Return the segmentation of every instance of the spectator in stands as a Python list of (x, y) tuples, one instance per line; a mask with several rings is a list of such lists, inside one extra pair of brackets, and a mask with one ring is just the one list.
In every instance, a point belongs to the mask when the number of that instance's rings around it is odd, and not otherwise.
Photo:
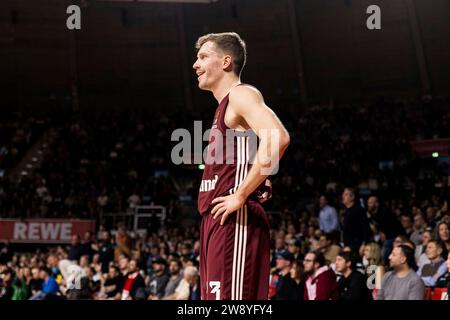
[(305, 272), (308, 276), (306, 280), (304, 295), (304, 300), (336, 300), (338, 296), (336, 277), (335, 273), (325, 263), (325, 259), (322, 253), (318, 252), (309, 252), (303, 261), (304, 269)]
[(41, 290), (43, 282), (43, 279), (40, 278), (39, 272), (39, 268), (37, 267), (33, 267), (31, 270), (32, 276), (29, 282), (28, 283), (28, 290), (31, 296), (35, 295), (37, 292)]
[(441, 242), (432, 240), (427, 244), (426, 254), (430, 262), (422, 266), (418, 269), (417, 273), (422, 279), (425, 285), (431, 287), (435, 286), (437, 280), (446, 272), (447, 268), (445, 261), (443, 257), (447, 257), (447, 251), (444, 244)]
[(56, 253), (54, 254), (49, 254), (47, 258), (47, 264), (46, 264), (50, 271), (50, 273), (55, 279), (59, 279), (61, 276), (61, 274), (59, 268), (59, 259), (57, 254)]
[[(415, 244), (410, 240), (408, 240), (402, 244), (409, 247), (415, 252), (416, 248)], [(416, 273), (418, 269), (418, 267), (416, 263), (414, 258), (411, 263), (411, 267)]]
[(184, 277), (175, 290), (173, 294), (168, 296), (163, 299), (166, 300), (187, 300), (191, 297), (191, 293), (192, 289), (198, 281), (199, 277), (197, 268), (193, 266), (187, 266), (184, 271)]
[(388, 263), (388, 258), (392, 250), (393, 246), (394, 239), (397, 235), (402, 233), (402, 228), (394, 213), (385, 207), (380, 206), (378, 197), (374, 196), (370, 196), (367, 201), (367, 210), (372, 231), (375, 234), (379, 234), (382, 242), (383, 242), (382, 254), (384, 263)]
[(340, 251), (337, 256), (335, 261), (336, 267), (336, 271), (342, 275), (338, 282), (339, 300), (343, 300), (364, 301), (371, 300), (371, 296), (367, 286), (366, 279), (361, 273), (355, 270), (356, 263), (356, 259), (354, 258), (352, 253)]
[(314, 229), (316, 228), (312, 225), (310, 225), (307, 230), (307, 236), (305, 240), (307, 247), (309, 247), (309, 250), (314, 251), (318, 249), (319, 247), (319, 241), (321, 233), (320, 229)]
[(370, 242), (364, 246), (363, 255), (363, 264), (366, 269), (369, 265), (374, 265), (379, 266), (381, 263), (381, 250), (378, 244), (374, 242)]
[(91, 232), (87, 231), (86, 233), (85, 231), (83, 242), (82, 240), (81, 247), (82, 255), (86, 255), (91, 259), (94, 253), (93, 245), (92, 234)]
[(417, 213), (414, 217), (413, 232), (410, 237), (410, 239), (416, 246), (416, 247), (422, 243), (422, 237), (424, 232), (426, 231), (427, 225), (425, 221), (424, 217), (422, 213)]
[(319, 248), (318, 250), (322, 252), (325, 258), (327, 264), (334, 263), (338, 254), (341, 249), (335, 242), (335, 234), (333, 233), (326, 233), (322, 235), (321, 235), (319, 239)]
[[(435, 287), (442, 288), (448, 288), (450, 287), (450, 251), (447, 256), (447, 259), (445, 263), (446, 267), (446, 272), (440, 276), (436, 282), (436, 283)], [(450, 290), (448, 289), (449, 291), (447, 292), (450, 292)]]
[(291, 239), (288, 244), (288, 249), (291, 254), (293, 254), (295, 260), (301, 260), (302, 256), (301, 249), (301, 243), (299, 240), (295, 239)]
[(102, 273), (104, 273), (108, 272), (110, 262), (114, 261), (114, 246), (111, 242), (111, 240), (110, 235), (108, 231), (103, 231), (102, 233), (101, 240), (97, 249), (99, 256), (100, 264), (101, 262)]
[(145, 292), (145, 281), (138, 269), (137, 262), (136, 260), (130, 260), (128, 266), (128, 273), (124, 283), (121, 295), (121, 300), (135, 300), (138, 298), (138, 294)]
[(305, 276), (303, 264), (300, 260), (294, 260), (294, 261), (290, 270), (290, 274), (296, 285), (295, 289), (296, 289), (294, 293), (293, 292), (292, 300), (304, 300), (305, 282)]
[(89, 256), (87, 255), (82, 255), (80, 258), (79, 262), (79, 266), (83, 269), (85, 269), (89, 267), (90, 261)]
[(166, 297), (174, 293), (177, 287), (183, 278), (183, 274), (181, 270), (182, 266), (181, 261), (178, 259), (173, 259), (169, 261), (169, 269), (170, 277), (165, 289), (164, 293), (164, 297)]
[(164, 295), (166, 286), (169, 280), (169, 276), (167, 273), (166, 267), (167, 263), (165, 259), (160, 257), (152, 260), (153, 270), (153, 275), (149, 278), (148, 285), (149, 300), (157, 300), (161, 299)]
[(344, 214), (343, 229), (343, 235), (344, 245), (352, 247), (352, 249), (357, 251), (360, 249), (361, 245), (369, 241), (371, 232), (368, 219), (366, 213), (356, 201), (355, 191), (351, 188), (345, 188), (345, 189), (342, 195), (342, 201), (346, 209)]
[(130, 209), (133, 209), (141, 203), (141, 200), (136, 190), (135, 190), (133, 194), (129, 196), (127, 201)]
[(0, 273), (0, 301), (3, 300), (12, 300), (12, 299), (14, 292), (13, 285), (12, 285), (14, 278), (14, 273), (12, 269), (8, 267)]
[[(188, 300), (200, 300), (201, 298), (201, 294), (200, 281), (198, 273), (198, 270), (196, 276), (190, 278), (189, 282), (188, 280), (189, 286), (189, 296)], [(197, 270), (196, 267), (194, 267), (196, 270)]]
[(130, 261), (128, 257), (124, 255), (119, 256), (118, 267), (120, 272), (119, 275), (119, 294), (114, 298), (120, 301), (121, 297), (122, 291), (129, 272), (129, 261)]
[(406, 244), (407, 241), (409, 241), (406, 235), (401, 235), (397, 236), (394, 240), (394, 247), (397, 247), (401, 245)]
[(12, 283), (12, 284), (14, 291), (13, 295), (12, 300), (25, 300), (29, 297), (28, 290), (27, 281), (26, 268), (21, 267), (18, 271)]
[(277, 234), (275, 240), (275, 247), (272, 255), (271, 262), (271, 266), (275, 266), (277, 257), (281, 254), (280, 253), (286, 250), (286, 246), (285, 242), (284, 237), (283, 235)]
[(329, 205), (327, 199), (325, 195), (322, 195), (319, 200), (320, 213), (319, 214), (320, 230), (321, 230), (326, 233), (328, 233), (339, 229), (338, 215), (337, 214), (336, 209)]
[(450, 239), (449, 226), (447, 222), (441, 221), (443, 222), (439, 222), (436, 228), (437, 235), (436, 239), (440, 241), (445, 244), (447, 250), (450, 251)]
[(13, 253), (11, 249), (10, 245), (8, 241), (7, 241), (3, 243), (0, 243), (0, 264), (7, 264), (7, 262), (11, 261), (12, 257), (13, 257)]
[(46, 267), (41, 267), (40, 270), (40, 277), (43, 281), (41, 291), (38, 291), (35, 295), (30, 298), (30, 300), (39, 300), (50, 299), (57, 294), (59, 290), (59, 286), (55, 279), (51, 274), (51, 270)]
[(83, 254), (83, 248), (80, 241), (80, 236), (77, 234), (73, 235), (72, 234), (71, 242), (71, 246), (69, 250), (68, 257), (69, 260), (74, 261), (79, 261), (80, 258)]
[(294, 255), (287, 250), (280, 253), (276, 261), (276, 266), (279, 272), (279, 276), (278, 283), (276, 289), (276, 293), (275, 300), (288, 300), (298, 298), (294, 296), (298, 293), (296, 282), (292, 278), (290, 272), (292, 265), (294, 261)]
[(384, 275), (380, 289), (376, 298), (378, 300), (424, 300), (425, 288), (423, 281), (421, 279), (411, 268), (414, 258), (414, 251), (409, 247), (405, 245), (400, 245), (395, 247), (394, 247), (389, 259), (390, 259), (390, 265), (393, 270), (388, 272)]
[(123, 254), (128, 255), (126, 256), (131, 257), (131, 239), (127, 233), (124, 225), (120, 224), (118, 227), (117, 232), (115, 236), (115, 242), (116, 244), (114, 256), (115, 256), (115, 261), (117, 261), (120, 255)]
[(425, 252), (428, 244), (432, 239), (432, 235), (430, 230), (425, 230), (422, 235), (422, 239), (421, 243), (417, 247), (416, 245), (415, 256), (416, 264), (417, 264), (419, 268), (424, 266), (423, 265), (430, 262)]
[(430, 206), (426, 208), (426, 219), (428, 224), (431, 228), (435, 228), (437, 223), (437, 219), (436, 214), (437, 213), (435, 208), (431, 206)]
[(110, 266), (108, 272), (108, 274), (106, 278), (102, 278), (102, 284), (99, 296), (99, 299), (105, 299), (109, 300), (114, 299), (119, 293), (120, 295), (120, 271), (118, 267), (114, 266)]
[(410, 238), (414, 230), (413, 227), (413, 222), (412, 217), (408, 214), (402, 214), (401, 217), (401, 223), (406, 235), (407, 239), (411, 239)]

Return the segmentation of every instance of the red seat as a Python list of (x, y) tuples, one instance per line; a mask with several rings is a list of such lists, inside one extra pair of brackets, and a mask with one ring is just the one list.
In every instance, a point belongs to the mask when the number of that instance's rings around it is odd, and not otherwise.
[(374, 290), (373, 288), (372, 295), (373, 299), (375, 300), (377, 298), (378, 294), (378, 290), (376, 287)]
[(425, 292), (425, 300), (431, 300), (432, 294), (432, 288), (428, 287), (426, 287)]
[(433, 300), (448, 300), (448, 295), (447, 288), (435, 288), (433, 292), (432, 299)]

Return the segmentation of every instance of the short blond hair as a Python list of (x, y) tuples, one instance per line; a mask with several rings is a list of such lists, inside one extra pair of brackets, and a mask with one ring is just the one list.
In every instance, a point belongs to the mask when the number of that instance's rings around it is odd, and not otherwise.
[(231, 56), (233, 61), (233, 70), (236, 75), (240, 76), (243, 69), (246, 63), (246, 44), (238, 34), (234, 32), (226, 32), (222, 33), (212, 33), (204, 35), (198, 38), (195, 47), (198, 51), (201, 47), (201, 46), (207, 42), (211, 42), (215, 44), (218, 49)]

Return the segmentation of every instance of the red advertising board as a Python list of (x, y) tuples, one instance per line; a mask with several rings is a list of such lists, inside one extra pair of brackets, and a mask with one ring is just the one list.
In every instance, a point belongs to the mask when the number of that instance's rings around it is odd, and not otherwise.
[(441, 156), (445, 156), (449, 155), (450, 145), (450, 139), (434, 139), (430, 140), (426, 140), (412, 141), (411, 144), (414, 152), (421, 157), (431, 157), (433, 152), (437, 152)]
[(95, 220), (76, 220), (54, 219), (29, 219), (25, 220), (11, 219), (0, 219), (0, 240), (18, 243), (70, 243), (72, 235), (77, 234), (81, 236), (88, 231), (95, 232)]

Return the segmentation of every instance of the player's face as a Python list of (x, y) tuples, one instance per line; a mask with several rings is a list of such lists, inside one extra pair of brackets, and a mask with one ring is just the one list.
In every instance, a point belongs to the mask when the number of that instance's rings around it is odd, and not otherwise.
[(198, 77), (197, 79), (199, 88), (203, 90), (212, 90), (214, 86), (220, 79), (223, 74), (223, 69), (224, 55), (218, 50), (213, 42), (208, 41), (202, 45), (197, 54), (197, 59), (193, 66)]

